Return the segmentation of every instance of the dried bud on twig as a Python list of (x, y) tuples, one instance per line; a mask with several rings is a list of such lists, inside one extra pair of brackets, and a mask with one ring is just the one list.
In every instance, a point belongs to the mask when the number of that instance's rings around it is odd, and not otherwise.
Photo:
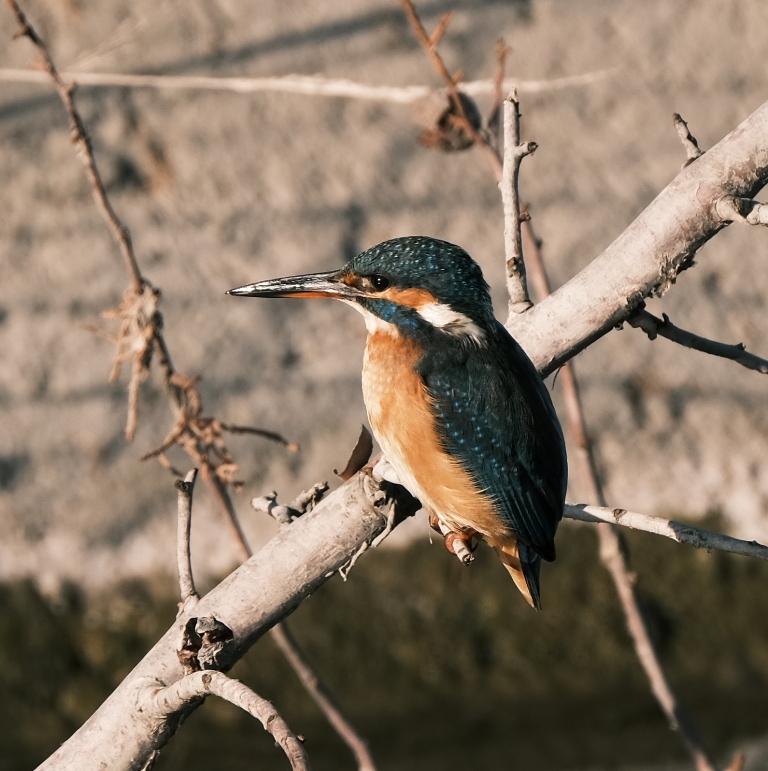
[[(461, 151), (473, 146), (475, 138), (467, 131), (458, 106), (447, 90), (440, 90), (414, 104), (413, 122), (422, 129), (419, 140), (425, 147), (436, 147), (445, 152)], [(460, 91), (459, 97), (466, 119), (476, 132), (482, 127), (482, 116), (474, 100)]]

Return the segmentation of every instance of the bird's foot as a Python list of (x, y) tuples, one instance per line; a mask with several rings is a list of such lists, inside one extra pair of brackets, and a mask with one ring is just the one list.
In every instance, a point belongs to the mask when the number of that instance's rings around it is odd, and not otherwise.
[(474, 561), (474, 557), (473, 552), (476, 547), (476, 542), (472, 539), (478, 534), (474, 531), (464, 532), (456, 532), (452, 531), (445, 535), (445, 543), (447, 550), (456, 555), (463, 564), (468, 565)]
[(435, 514), (429, 515), (429, 523), (432, 528), (443, 535), (445, 540), (445, 545), (449, 552), (456, 555), (463, 564), (469, 565), (474, 559), (473, 553), (477, 545), (475, 538), (478, 534), (476, 530), (471, 530), (456, 531), (452, 530)]

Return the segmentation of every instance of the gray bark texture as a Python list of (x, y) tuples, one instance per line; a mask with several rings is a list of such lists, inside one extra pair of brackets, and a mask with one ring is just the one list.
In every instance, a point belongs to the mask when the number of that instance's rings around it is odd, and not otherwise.
[[(385, 529), (389, 504), (370, 475), (359, 473), (307, 514), (286, 528), (177, 621), (101, 707), (58, 751), (39, 767), (48, 771), (83, 771), (140, 769), (177, 729), (186, 712), (160, 717), (143, 709), (142, 696), (151, 680), (164, 687), (186, 674), (177, 655), (192, 617), (210, 624), (212, 619), (231, 631), (231, 639), (215, 643), (204, 661), (202, 648), (197, 656), (204, 668), (228, 669), (261, 635), (295, 609), (309, 595)], [(768, 102), (718, 144), (684, 169), (602, 255), (554, 294), (524, 314), (516, 314), (510, 329), (543, 374), (550, 372), (635, 312), (646, 296), (666, 292), (682, 269), (690, 267), (696, 250), (728, 223), (717, 212), (717, 201), (727, 194), (750, 199), (768, 182)], [(397, 503), (403, 515), (411, 512), (414, 504), (404, 493)]]

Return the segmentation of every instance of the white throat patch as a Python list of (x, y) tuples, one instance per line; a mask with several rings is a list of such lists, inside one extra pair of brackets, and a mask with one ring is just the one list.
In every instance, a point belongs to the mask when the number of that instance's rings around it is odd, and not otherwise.
[(453, 309), (446, 304), (436, 302), (423, 305), (416, 309), (420, 316), (428, 322), (443, 331), (456, 337), (468, 337), (479, 345), (485, 343), (485, 333), (474, 321), (465, 315)]
[(400, 333), (396, 325), (382, 319), (368, 310), (357, 302), (349, 300), (341, 300), (346, 304), (354, 308), (363, 315), (365, 322), (367, 331), (369, 335), (373, 335), (374, 333), (381, 332), (391, 335), (393, 337), (398, 337)]

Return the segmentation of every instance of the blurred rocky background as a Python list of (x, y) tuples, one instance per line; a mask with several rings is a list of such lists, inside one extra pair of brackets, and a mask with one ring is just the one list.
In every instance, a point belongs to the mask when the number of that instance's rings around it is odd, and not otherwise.
[[(272, 525), (250, 511), (246, 500), (277, 488), (284, 500), (342, 467), (365, 419), (359, 377), (365, 333), (360, 320), (340, 304), (248, 301), (223, 296), (227, 288), (263, 278), (332, 268), (381, 239), (419, 233), (461, 243), (481, 264), (504, 317), (503, 234), (499, 193), (479, 152), (444, 155), (419, 146), (409, 106), (325, 97), (112, 88), (81, 88), (77, 94), (113, 203), (131, 230), (142, 270), (162, 290), (167, 339), (178, 370), (197, 376), (207, 415), (280, 432), (302, 446), (299, 454), (245, 435), (230, 440), (246, 487), (235, 503), (255, 546), (269, 537)], [(136, 440), (125, 442), (126, 376), (110, 385), (111, 345), (82, 329), (118, 303), (128, 282), (123, 263), (95, 209), (58, 98), (48, 86), (2, 82), (0, 86), (0, 579), (5, 671), (0, 769), (30, 768), (76, 727), (173, 618), (174, 495), (171, 476), (154, 461), (139, 462), (174, 425), (159, 377), (143, 384)], [(565, 527), (559, 539), (560, 561), (544, 576), (545, 614), (531, 615), (489, 560), (464, 573), (425, 539), (427, 524), (418, 520), (391, 539), (404, 547), (365, 558), (346, 586), (334, 581), (296, 614), (296, 631), (360, 720), (385, 768), (598, 768), (684, 759), (645, 688), (588, 530)], [(556, 286), (575, 274), (616, 237), (678, 171), (685, 157), (670, 117), (680, 111), (704, 148), (711, 146), (768, 98), (764, 61), (768, 8), (761, 0), (603, 3), (596, 0), (431, 0), (418, 5), (428, 28), (448, 9), (455, 13), (441, 46), (449, 65), (471, 79), (491, 77), (497, 38), (513, 46), (507, 74), (531, 82), (601, 72), (588, 84), (521, 94), (524, 136), (541, 144), (520, 178)], [(611, 502), (629, 509), (707, 521), (738, 536), (768, 538), (765, 377), (627, 328), (606, 336), (577, 359), (589, 424)], [(439, 85), (395, 0), (328, 2), (216, 0), (31, 0), (24, 6), (64, 71), (261, 76), (314, 73), (377, 85)], [(673, 677), (718, 753), (743, 745), (766, 729), (768, 668), (764, 566), (634, 538), (650, 613)], [(768, 355), (764, 338), (768, 243), (757, 229), (730, 227), (707, 245), (670, 293), (648, 305), (687, 329)], [(257, 729), (223, 706), (209, 705), (192, 719), (214, 731), (184, 729), (161, 761), (164, 768), (246, 764), (262, 752), (265, 767), (283, 767)], [(266, 641), (257, 646), (240, 674), (281, 705), (313, 741), (317, 768), (351, 767)], [(208, 585), (236, 565), (236, 552), (203, 485), (195, 502), (193, 552), (199, 578)], [(27, 67), (34, 55), (27, 41), (10, 42), (15, 28), (10, 13), (0, 11), (0, 68)]]

